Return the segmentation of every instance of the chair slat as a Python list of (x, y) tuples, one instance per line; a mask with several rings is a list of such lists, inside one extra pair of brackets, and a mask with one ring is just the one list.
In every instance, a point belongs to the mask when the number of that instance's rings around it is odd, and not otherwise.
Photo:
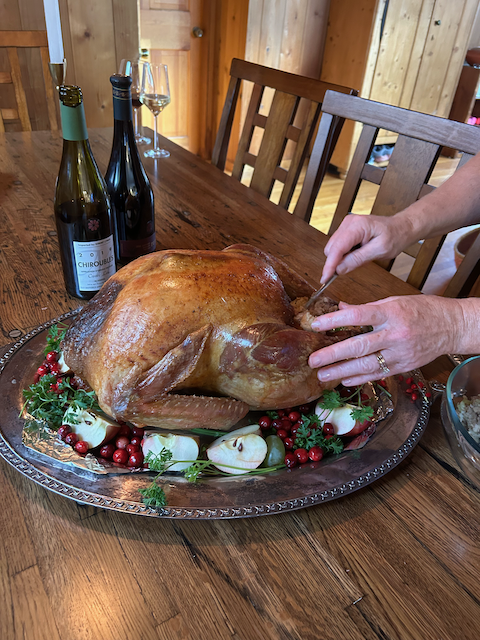
[(260, 147), (258, 155), (257, 169), (252, 177), (251, 188), (268, 197), (270, 196), (273, 185), (273, 174), (277, 166), (279, 166), (286, 144), (286, 135), (288, 128), (291, 123), (295, 113), (298, 100), (296, 96), (277, 91), (273, 98), (267, 123)]
[[(14, 89), (15, 104), (9, 105), (5, 104), (1, 114), (0, 131), (5, 131), (5, 121), (19, 120), (23, 131), (32, 131), (25, 90), (24, 88), (18, 54), (18, 50), (36, 48), (39, 52), (41, 62), (49, 129), (58, 131), (57, 109), (55, 96), (49, 68), (49, 57), (47, 45), (47, 36), (46, 31), (0, 31), (0, 46), (6, 53), (4, 60), (8, 61), (9, 69), (1, 69), (0, 74), (0, 84), (12, 84)], [(31, 98), (37, 101), (39, 93), (35, 90), (35, 94)]]
[(362, 130), (356, 148), (336, 209), (329, 231), (330, 236), (336, 230), (345, 216), (351, 211), (359, 189), (361, 184), (361, 178), (365, 163), (365, 159), (370, 157), (378, 131), (376, 127), (365, 125)]
[[(278, 204), (283, 208), (288, 209), (303, 166), (306, 162), (320, 117), (320, 107), (327, 89), (333, 89), (357, 95), (355, 90), (240, 60), (233, 59), (230, 71), (231, 77), (211, 162), (224, 171), (235, 111), (237, 107), (241, 83), (245, 81), (253, 82), (253, 86), (233, 163), (232, 177), (241, 181), (246, 165), (253, 168), (250, 187), (269, 197), (275, 180), (283, 184)], [(319, 129), (325, 130), (327, 145), (318, 153), (319, 145), (314, 144), (305, 179), (294, 213), (309, 221), (318, 189), (328, 167), (332, 152), (343, 123), (342, 118), (331, 118), (327, 127), (323, 124)], [(268, 115), (259, 113), (266, 88), (274, 92)], [(255, 127), (263, 129), (257, 157), (252, 144)], [(288, 162), (283, 156), (287, 148), (289, 155)]]
[(19, 116), (22, 125), (23, 131), (30, 131), (32, 130), (28, 112), (26, 98), (21, 79), (21, 72), (18, 54), (16, 48), (9, 48), (7, 49), (11, 70), (12, 79), (14, 87)]

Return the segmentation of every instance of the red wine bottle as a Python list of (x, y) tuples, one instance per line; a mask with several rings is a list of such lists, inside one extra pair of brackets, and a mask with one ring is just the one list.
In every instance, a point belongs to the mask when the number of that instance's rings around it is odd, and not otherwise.
[(153, 192), (136, 146), (132, 120), (131, 77), (116, 74), (109, 78), (113, 87), (114, 133), (111, 155), (105, 178), (115, 216), (118, 259), (122, 265), (138, 257), (155, 250), (156, 246), (154, 201)]
[(71, 295), (83, 299), (91, 299), (104, 283), (116, 270), (114, 236), (114, 222), (109, 198), (104, 180), (93, 157), (89, 144), (84, 112), (82, 93), (80, 87), (65, 85), (60, 87), (59, 91), (63, 138), (63, 152), (55, 190), (54, 209), (63, 272), (66, 288)]

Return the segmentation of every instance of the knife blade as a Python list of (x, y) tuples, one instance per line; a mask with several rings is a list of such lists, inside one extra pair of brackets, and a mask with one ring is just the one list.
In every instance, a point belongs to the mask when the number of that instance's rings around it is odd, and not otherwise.
[[(305, 305), (305, 309), (309, 309), (320, 297), (323, 293), (334, 281), (338, 277), (338, 273), (334, 273), (327, 281), (326, 283), (322, 284), (318, 290), (314, 292), (308, 301)], [(351, 253), (356, 250), (360, 248), (363, 244), (359, 243), (353, 247), (348, 253)]]

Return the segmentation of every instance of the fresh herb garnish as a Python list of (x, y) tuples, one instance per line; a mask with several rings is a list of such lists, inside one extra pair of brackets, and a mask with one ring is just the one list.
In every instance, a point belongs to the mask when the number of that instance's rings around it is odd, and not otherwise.
[(46, 347), (44, 351), (44, 355), (46, 355), (52, 351), (60, 351), (60, 344), (63, 339), (64, 338), (68, 328), (68, 325), (61, 323), (52, 326), (49, 331), (47, 337), (47, 342)]
[(336, 436), (326, 437), (323, 432), (323, 421), (315, 414), (308, 417), (306, 416), (302, 417), (302, 424), (298, 429), (296, 433), (295, 448), (303, 448), (308, 451), (315, 446), (320, 446), (324, 452), (324, 454), (329, 453), (337, 454), (343, 451), (344, 445), (341, 439)]
[(359, 422), (363, 422), (366, 420), (370, 420), (373, 416), (374, 412), (372, 407), (363, 405), (352, 409), (350, 413), (353, 419)]
[[(57, 382), (56, 375), (48, 374), (41, 377), (38, 382), (23, 391), (25, 401), (20, 416), (24, 410), (33, 418), (26, 421), (27, 426), (32, 427), (35, 422), (47, 423), (51, 429), (58, 429), (65, 420), (73, 424), (78, 422), (75, 412), (84, 409), (100, 410), (94, 391), (72, 388), (69, 378), (65, 378)], [(50, 387), (57, 386), (58, 392)]]
[(324, 391), (323, 395), (319, 403), (322, 408), (332, 411), (333, 409), (341, 407), (345, 405), (346, 401), (341, 396), (339, 392), (335, 390), (328, 390)]

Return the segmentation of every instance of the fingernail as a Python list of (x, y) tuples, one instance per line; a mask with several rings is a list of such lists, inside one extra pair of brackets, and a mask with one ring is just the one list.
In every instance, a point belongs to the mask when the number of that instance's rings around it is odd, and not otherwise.
[(351, 379), (345, 379), (341, 381), (344, 386), (351, 386)]
[(320, 372), (316, 375), (318, 375), (318, 379), (321, 381), (326, 381), (330, 379), (331, 375), (330, 373), (326, 372)]

